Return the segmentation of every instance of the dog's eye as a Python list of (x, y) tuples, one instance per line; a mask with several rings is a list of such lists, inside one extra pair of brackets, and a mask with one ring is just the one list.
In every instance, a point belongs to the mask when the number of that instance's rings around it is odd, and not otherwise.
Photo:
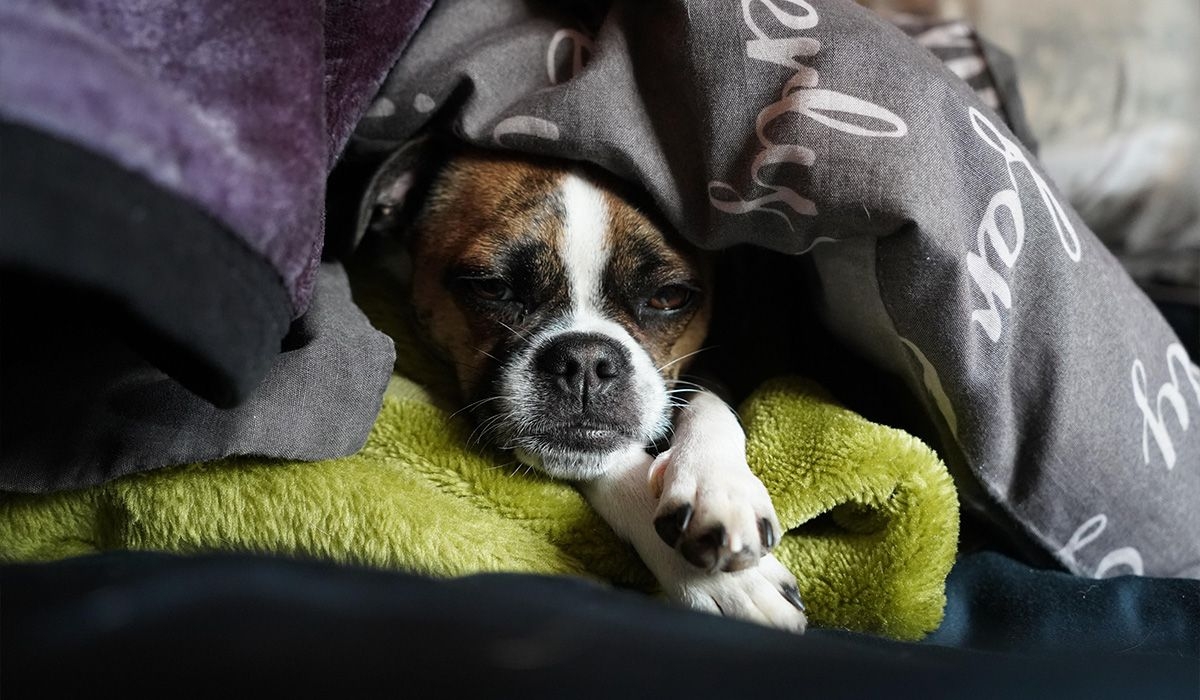
[(646, 302), (649, 307), (661, 311), (671, 311), (680, 309), (690, 304), (694, 296), (694, 290), (680, 284), (671, 284), (658, 289)]
[(506, 282), (498, 278), (470, 278), (464, 280), (467, 287), (475, 296), (486, 301), (508, 301), (514, 298), (513, 291)]

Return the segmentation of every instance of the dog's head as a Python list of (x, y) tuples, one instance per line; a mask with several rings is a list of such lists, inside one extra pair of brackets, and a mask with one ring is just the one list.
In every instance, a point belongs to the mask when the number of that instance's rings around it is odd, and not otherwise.
[(498, 447), (513, 450), (520, 460), (558, 478), (587, 479), (600, 475), (610, 456), (663, 437), (671, 422), (671, 386), (706, 336), (711, 296), (709, 267), (701, 256), (676, 243), (652, 218), (633, 206), (618, 185), (605, 177), (564, 164), (470, 150), (453, 158), (437, 173), (412, 230), (413, 299), (418, 319), (428, 337), (454, 364), (464, 400), (479, 423), (477, 432)]

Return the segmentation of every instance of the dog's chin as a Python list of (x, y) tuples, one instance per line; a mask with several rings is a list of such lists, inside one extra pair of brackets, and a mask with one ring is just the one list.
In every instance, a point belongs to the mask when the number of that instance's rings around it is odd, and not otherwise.
[(561, 432), (550, 438), (540, 437), (536, 439), (520, 440), (521, 445), (514, 450), (514, 454), (521, 462), (534, 468), (552, 478), (573, 481), (588, 481), (601, 477), (615, 462), (631, 452), (642, 450), (642, 442), (615, 429), (579, 428)]

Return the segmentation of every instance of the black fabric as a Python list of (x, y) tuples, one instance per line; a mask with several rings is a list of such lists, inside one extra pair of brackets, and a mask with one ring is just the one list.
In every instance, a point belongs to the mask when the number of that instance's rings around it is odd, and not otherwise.
[[(192, 391), (219, 406), (232, 406), (245, 398), (268, 371), (291, 321), (291, 305), (279, 274), (234, 235), (195, 206), (95, 154), (20, 125), (0, 121), (3, 157), (0, 161), (0, 198), (3, 202), (0, 270), (49, 277), (76, 287), (87, 297), (104, 290), (112, 315), (104, 321), (126, 331), (141, 353)], [(5, 290), (4, 305), (9, 308), (36, 304), (38, 300), (11, 286)], [(56, 320), (68, 327), (76, 320), (69, 315)], [(78, 339), (81, 348), (86, 349), (87, 338)]]
[(1098, 580), (1074, 576), (1058, 571), (1033, 569), (1001, 554), (986, 552), (965, 557), (956, 564), (947, 581), (947, 605), (942, 626), (924, 641), (933, 644), (1006, 652), (1049, 653), (1066, 648), (1089, 653), (1116, 653), (1128, 651), (1171, 654), (1200, 660), (1200, 581), (1122, 576)]
[(0, 567), (5, 608), (0, 623), (4, 694), (49, 697), (119, 687), (124, 695), (158, 691), (244, 695), (255, 692), (344, 698), (377, 693), (422, 697), (791, 697), (1047, 697), (1057, 699), (1119, 697), (1196, 698), (1196, 659), (1150, 654), (1000, 655), (953, 648), (897, 643), (861, 635), (817, 630), (802, 637), (700, 613), (673, 609), (644, 597), (570, 579), (509, 575), (486, 575), (446, 582), (404, 575), (245, 556), (174, 557), (165, 555), (116, 553), (54, 563)]
[(358, 452), (372, 429), (395, 357), (393, 340), (374, 328), (353, 302), (347, 276), (338, 263), (322, 264), (309, 311), (293, 324), (264, 379), (238, 407), (223, 409), (210, 405), (149, 364), (127, 343), (121, 328), (111, 325), (121, 314), (94, 294), (24, 274), (10, 274), (0, 281), (0, 297), (7, 301), (0, 331), (0, 490), (33, 493), (84, 488), (144, 470), (243, 455), (255, 455), (294, 460), (330, 459)]

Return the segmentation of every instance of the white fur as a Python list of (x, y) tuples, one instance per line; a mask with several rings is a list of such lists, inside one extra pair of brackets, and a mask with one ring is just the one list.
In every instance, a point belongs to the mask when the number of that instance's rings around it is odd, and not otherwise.
[(566, 214), (566, 220), (562, 239), (559, 250), (570, 284), (573, 310), (576, 317), (582, 317), (594, 312), (600, 301), (604, 271), (609, 255), (607, 235), (609, 215), (601, 192), (590, 183), (575, 174), (568, 174), (561, 185), (560, 190)]
[[(651, 524), (659, 503), (647, 483), (647, 475), (651, 470), (651, 458), (640, 450), (632, 449), (622, 454), (614, 455), (602, 475), (580, 486), (588, 501), (619, 535), (631, 543), (670, 599), (689, 608), (752, 621), (796, 632), (804, 632), (807, 622), (804, 612), (796, 608), (784, 597), (783, 589), (796, 587), (795, 578), (779, 561), (769, 554), (760, 559), (757, 566), (734, 572), (706, 572), (692, 566), (660, 539)], [(712, 490), (720, 489), (721, 484), (718, 478)]]
[[(602, 334), (615, 340), (628, 351), (633, 373), (632, 389), (642, 408), (640, 440), (607, 453), (530, 453), (513, 444), (517, 458), (553, 477), (577, 482), (593, 506), (618, 534), (631, 542), (671, 598), (690, 607), (802, 632), (806, 617), (785, 598), (783, 589), (796, 586), (792, 575), (768, 554), (756, 566), (731, 573), (700, 571), (660, 539), (653, 524), (663, 504), (689, 503), (693, 505), (692, 535), (720, 523), (729, 534), (728, 551), (736, 552), (757, 542), (759, 520), (767, 517), (781, 534), (767, 491), (745, 464), (745, 437), (734, 415), (718, 398), (706, 392), (698, 393), (681, 413), (671, 449), (652, 462), (642, 446), (665, 434), (669, 426), (667, 386), (646, 351), (622, 326), (605, 317), (602, 310), (603, 280), (609, 256), (609, 216), (602, 193), (583, 177), (568, 173), (560, 186), (567, 219), (558, 250), (569, 281), (570, 313), (531, 336), (501, 380), (501, 394), (509, 398), (509, 420), (514, 431), (537, 426), (522, 411), (521, 397), (533, 396), (535, 384), (534, 358), (546, 344), (562, 334), (576, 332)], [(662, 498), (654, 491), (661, 482)]]
[(569, 325), (563, 332), (595, 333), (613, 338), (627, 350), (631, 359), (634, 376), (634, 391), (642, 404), (642, 425), (646, 442), (659, 437), (669, 426), (666, 386), (649, 355), (622, 326), (604, 317), (600, 310), (604, 275), (610, 252), (608, 236), (609, 215), (601, 192), (592, 184), (575, 174), (569, 174), (560, 186), (567, 218), (559, 251), (570, 283), (573, 314)]
[(694, 509), (688, 531), (701, 532), (718, 523), (724, 527), (729, 539), (724, 548), (729, 552), (738, 552), (744, 547), (756, 548), (760, 544), (759, 521), (767, 517), (777, 536), (783, 534), (766, 488), (749, 468), (746, 458), (744, 432), (732, 410), (713, 393), (701, 391), (691, 395), (686, 408), (677, 417), (671, 450), (654, 465), (655, 472), (649, 476), (651, 483), (661, 483), (661, 502), (668, 508), (679, 503), (691, 503)]
[[(602, 193), (584, 178), (569, 173), (559, 187), (567, 218), (558, 250), (569, 282), (571, 305), (570, 316), (542, 330), (532, 337), (527, 347), (513, 363), (513, 369), (502, 382), (502, 392), (509, 396), (529, 396), (533, 386), (532, 359), (541, 348), (558, 336), (567, 333), (593, 333), (610, 337), (624, 347), (629, 354), (633, 375), (633, 390), (641, 405), (641, 443), (648, 443), (664, 434), (669, 425), (667, 388), (646, 350), (620, 325), (604, 317), (601, 311), (602, 287), (610, 250), (608, 238), (609, 216)], [(594, 478), (607, 469), (612, 454), (580, 454), (536, 455), (517, 449), (516, 457), (556, 478), (583, 480)]]

